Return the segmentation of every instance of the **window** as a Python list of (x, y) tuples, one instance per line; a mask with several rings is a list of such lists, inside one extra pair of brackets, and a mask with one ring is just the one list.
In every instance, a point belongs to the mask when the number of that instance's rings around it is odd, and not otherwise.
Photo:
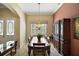
[(3, 20), (0, 20), (0, 35), (3, 35)]
[(7, 20), (7, 35), (14, 35), (14, 20)]

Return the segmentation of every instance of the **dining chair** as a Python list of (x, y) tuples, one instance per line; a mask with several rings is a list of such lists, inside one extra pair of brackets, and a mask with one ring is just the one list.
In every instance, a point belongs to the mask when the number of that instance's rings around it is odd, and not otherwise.
[(17, 48), (17, 41), (15, 41), (14, 46), (14, 48), (12, 50), (12, 55), (15, 55), (17, 51), (16, 52)]
[(15, 42), (9, 45), (14, 47), (13, 48), (10, 54), (12, 55), (12, 56), (16, 54), (17, 46), (17, 41), (13, 41)]
[(29, 36), (28, 41), (29, 44), (30, 42), (31, 41), (33, 37), (31, 36)]
[(33, 43), (33, 55), (36, 56), (45, 56), (46, 54), (45, 43)]

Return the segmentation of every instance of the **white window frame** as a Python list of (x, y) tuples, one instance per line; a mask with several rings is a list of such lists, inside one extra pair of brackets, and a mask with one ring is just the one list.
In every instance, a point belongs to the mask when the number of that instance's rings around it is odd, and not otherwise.
[(3, 24), (4, 24), (2, 19), (1, 21), (0, 19), (0, 35), (3, 35)]
[(7, 20), (7, 32), (6, 30), (7, 34), (8, 35), (14, 35), (14, 20)]

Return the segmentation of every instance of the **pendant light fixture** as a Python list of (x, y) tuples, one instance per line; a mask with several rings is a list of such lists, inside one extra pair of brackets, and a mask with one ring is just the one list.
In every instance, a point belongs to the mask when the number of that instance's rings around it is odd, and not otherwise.
[(41, 27), (40, 20), (40, 3), (38, 3), (39, 9), (39, 17), (38, 15), (39, 18), (37, 26), (36, 26), (39, 31)]

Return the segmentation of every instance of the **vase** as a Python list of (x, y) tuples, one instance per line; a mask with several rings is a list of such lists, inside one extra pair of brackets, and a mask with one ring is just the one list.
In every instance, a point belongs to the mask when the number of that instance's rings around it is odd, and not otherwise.
[(41, 37), (38, 37), (38, 43), (42, 42), (40, 40)]

